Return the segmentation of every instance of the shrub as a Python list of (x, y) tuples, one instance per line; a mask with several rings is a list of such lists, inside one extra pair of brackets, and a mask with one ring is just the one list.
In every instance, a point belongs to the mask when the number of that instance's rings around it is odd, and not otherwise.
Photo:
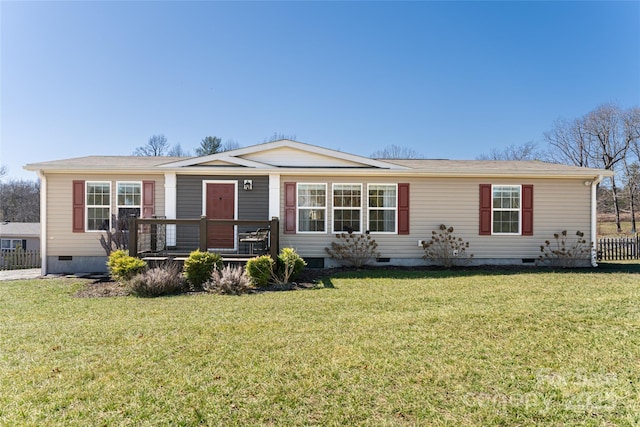
[(264, 287), (268, 286), (272, 276), (275, 265), (274, 260), (268, 255), (264, 255), (247, 260), (246, 265), (246, 273), (250, 279), (252, 284), (258, 287)]
[(337, 241), (332, 242), (330, 248), (324, 248), (333, 260), (334, 259), (344, 266), (353, 266), (359, 268), (370, 263), (381, 256), (377, 249), (378, 245), (370, 235), (368, 231), (364, 234), (359, 234), (355, 235), (352, 231), (345, 233), (340, 233), (336, 235)]
[(165, 265), (153, 268), (135, 276), (128, 282), (128, 288), (132, 294), (141, 297), (153, 297), (183, 293), (186, 289), (185, 281), (181, 271), (181, 267), (175, 263), (165, 264)]
[(238, 295), (250, 292), (255, 288), (251, 285), (251, 280), (247, 275), (245, 270), (241, 267), (228, 265), (221, 270), (215, 270), (212, 274), (210, 280), (204, 283), (203, 287), (205, 291), (214, 293), (232, 295)]
[(441, 224), (438, 229), (432, 231), (431, 240), (427, 241), (423, 241), (422, 246), (425, 252), (424, 259), (447, 268), (454, 266), (458, 266), (469, 262), (473, 255), (466, 252), (469, 247), (469, 243), (464, 241), (461, 237), (456, 238), (453, 234), (454, 228)]
[(125, 283), (138, 274), (144, 271), (147, 267), (146, 262), (138, 258), (130, 256), (123, 250), (118, 250), (110, 253), (107, 263), (112, 278), (118, 282)]
[(129, 235), (128, 226), (128, 218), (116, 218), (116, 214), (112, 214), (111, 218), (111, 222), (114, 228), (106, 230), (99, 240), (108, 257), (113, 252), (119, 250), (127, 250), (128, 248)]
[(306, 263), (296, 252), (294, 248), (283, 248), (278, 256), (277, 266), (277, 270), (273, 272), (272, 277), (273, 281), (278, 284), (285, 284), (289, 283), (298, 276), (299, 273), (303, 270), (306, 265)]
[(196, 250), (190, 253), (190, 256), (184, 261), (184, 270), (187, 280), (193, 286), (197, 288), (201, 287), (203, 283), (209, 280), (214, 270), (223, 268), (223, 264), (222, 257), (218, 254)]
[(575, 267), (578, 262), (590, 259), (593, 248), (593, 244), (584, 239), (584, 233), (580, 231), (576, 232), (576, 239), (571, 242), (567, 236), (568, 232), (564, 230), (560, 233), (555, 233), (553, 241), (546, 240), (544, 245), (540, 246), (542, 254), (538, 258), (539, 263), (547, 264), (551, 266), (565, 268)]

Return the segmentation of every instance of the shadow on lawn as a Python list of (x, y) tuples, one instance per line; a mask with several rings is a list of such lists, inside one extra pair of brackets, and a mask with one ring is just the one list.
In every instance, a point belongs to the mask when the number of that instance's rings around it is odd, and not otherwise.
[(433, 266), (411, 267), (367, 267), (358, 269), (352, 268), (338, 268), (329, 270), (317, 280), (326, 288), (335, 288), (331, 278), (337, 277), (344, 278), (409, 278), (432, 277), (459, 277), (481, 275), (506, 275), (533, 274), (565, 273), (572, 274), (615, 273), (632, 273), (640, 274), (640, 262), (628, 263), (622, 263), (602, 262), (595, 268), (556, 268), (537, 266), (528, 267), (506, 266), (474, 266), (447, 268)]

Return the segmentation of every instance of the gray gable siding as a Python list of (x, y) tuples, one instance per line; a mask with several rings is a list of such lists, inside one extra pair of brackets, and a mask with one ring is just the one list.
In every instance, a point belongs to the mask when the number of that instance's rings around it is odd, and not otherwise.
[[(238, 219), (251, 220), (269, 220), (269, 176), (240, 176), (234, 175), (222, 176), (198, 175), (194, 176), (188, 175), (178, 175), (176, 183), (177, 210), (176, 215), (178, 219), (188, 219), (201, 218), (203, 202), (202, 198), (203, 182), (207, 180), (232, 181), (238, 181)], [(177, 233), (178, 239), (177, 243), (178, 247), (185, 246), (191, 246), (198, 241), (198, 228), (189, 229), (185, 227)], [(250, 191), (243, 190), (244, 179), (252, 179), (254, 188)], [(251, 231), (246, 228), (239, 227), (238, 232)], [(256, 227), (248, 227), (252, 230)]]

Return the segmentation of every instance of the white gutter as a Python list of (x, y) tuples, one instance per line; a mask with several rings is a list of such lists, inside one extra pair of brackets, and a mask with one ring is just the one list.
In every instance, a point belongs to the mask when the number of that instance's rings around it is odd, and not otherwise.
[(597, 186), (603, 179), (603, 175), (598, 175), (598, 177), (593, 180), (590, 185), (591, 185), (591, 241), (593, 245), (591, 253), (591, 263), (592, 267), (598, 267), (597, 260)]
[(41, 275), (45, 276), (48, 270), (47, 267), (47, 179), (43, 172), (39, 169), (38, 174), (40, 181), (40, 228), (41, 226), (40, 235), (41, 265)]

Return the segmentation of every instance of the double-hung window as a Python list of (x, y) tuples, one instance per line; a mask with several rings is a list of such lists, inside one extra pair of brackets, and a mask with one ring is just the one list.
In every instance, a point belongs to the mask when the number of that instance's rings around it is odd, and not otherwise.
[(492, 188), (492, 232), (495, 234), (521, 234), (521, 185), (494, 185)]
[(141, 216), (142, 195), (142, 186), (140, 182), (117, 182), (117, 210), (119, 219), (128, 218), (132, 216), (139, 217)]
[(297, 200), (298, 228), (298, 232), (322, 233), (326, 232), (326, 217), (327, 195), (327, 184), (297, 184)]
[(368, 213), (369, 231), (379, 233), (396, 233), (397, 227), (397, 184), (370, 184), (368, 187)]
[(96, 231), (107, 230), (110, 228), (111, 206), (111, 182), (86, 182), (86, 201), (87, 217), (86, 229), (89, 231)]
[(362, 197), (362, 184), (333, 184), (333, 231), (338, 233), (347, 231), (361, 233)]

